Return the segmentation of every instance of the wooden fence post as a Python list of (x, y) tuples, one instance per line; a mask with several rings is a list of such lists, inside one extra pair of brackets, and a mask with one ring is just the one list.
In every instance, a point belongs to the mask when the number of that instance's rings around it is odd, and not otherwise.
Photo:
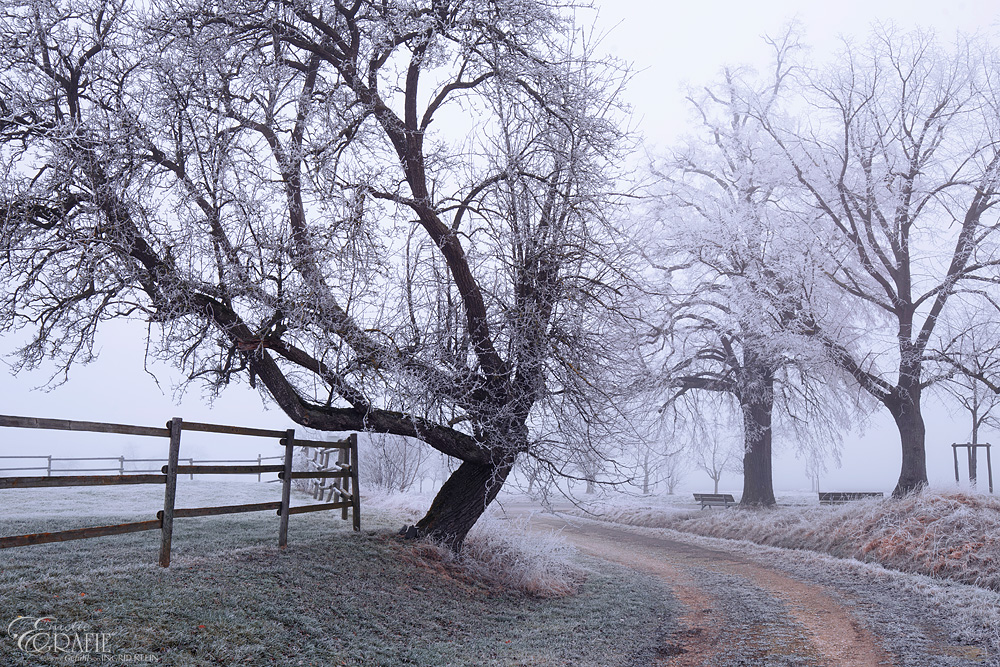
[(169, 567), (170, 563), (172, 528), (176, 496), (177, 471), (182, 424), (182, 418), (176, 417), (167, 423), (167, 427), (170, 432), (170, 439), (167, 469), (167, 477), (165, 487), (164, 505), (161, 529), (161, 545), (159, 563), (160, 567)]
[(125, 458), (123, 455), (119, 457), (119, 473), (120, 475), (124, 475), (125, 471)]
[[(344, 471), (344, 465), (350, 465), (350, 456), (348, 450), (342, 448), (337, 450), (338, 454), (337, 461), (337, 470)], [(349, 477), (337, 478), (335, 485), (346, 494), (351, 493), (351, 482)], [(349, 509), (346, 505), (342, 510), (342, 520), (347, 520)], [(339, 496), (337, 500), (339, 501), (343, 500), (343, 496)]]
[(993, 488), (992, 467), (990, 453), (991, 446), (987, 443), (986, 447), (987, 465), (988, 469), (989, 491), (990, 494), (993, 494)]
[(352, 486), (351, 491), (353, 503), (352, 511), (353, 517), (353, 529), (360, 532), (360, 501), (358, 459), (358, 438), (356, 433), (352, 433), (349, 437), (350, 443), (350, 458), (351, 480)]
[(47, 458), (47, 469), (46, 476), (51, 476), (52, 472), (52, 455), (48, 455)]
[(287, 546), (287, 540), (292, 474), (293, 451), (294, 447), (294, 429), (288, 429), (282, 443), (285, 445), (284, 466), (284, 471), (282, 485), (281, 511), (279, 530), (279, 547), (283, 548)]
[[(258, 454), (257, 460), (257, 464), (259, 467), (262, 463), (262, 458), (260, 454)], [(259, 471), (258, 474), (258, 482), (262, 482), (262, 475)]]

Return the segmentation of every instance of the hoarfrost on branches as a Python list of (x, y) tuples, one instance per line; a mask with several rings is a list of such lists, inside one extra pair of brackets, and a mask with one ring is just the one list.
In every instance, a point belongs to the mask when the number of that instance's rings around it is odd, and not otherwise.
[(4, 329), (30, 328), (35, 337), (20, 353), (27, 367), (56, 357), (65, 369), (92, 356), (93, 337), (100, 323), (111, 318), (144, 318), (161, 355), (217, 389), (241, 379), (259, 388), (296, 422), (320, 430), (367, 430), (417, 438), (461, 462), (417, 528), (457, 548), (520, 458), (531, 455), (551, 475), (580, 448), (601, 462), (614, 442), (616, 369), (626, 368), (618, 341), (627, 325), (621, 309), (631, 290), (626, 242), (614, 223), (626, 114), (616, 99), (626, 71), (617, 63), (594, 57), (588, 35), (573, 23), (574, 6), (528, 1), (288, 3), (163, 0), (148, 6), (116, 0), (6, 3), (0, 23), (0, 151), (4, 180), (0, 269), (7, 288), (0, 313)]

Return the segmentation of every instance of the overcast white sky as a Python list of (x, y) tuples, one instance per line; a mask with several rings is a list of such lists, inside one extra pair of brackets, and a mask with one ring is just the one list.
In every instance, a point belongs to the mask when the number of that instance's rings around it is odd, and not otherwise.
[[(648, 150), (671, 143), (684, 129), (686, 116), (681, 89), (685, 82), (696, 85), (713, 79), (724, 65), (765, 63), (768, 54), (760, 36), (777, 33), (795, 18), (803, 26), (805, 41), (814, 47), (817, 57), (833, 52), (841, 35), (863, 37), (874, 21), (891, 21), (904, 28), (916, 26), (933, 28), (946, 39), (958, 30), (995, 32), (1000, 18), (996, 3), (984, 0), (910, 1), (871, 0), (751, 2), (731, 0), (703, 0), (699, 2), (655, 2), (651, 0), (598, 0), (598, 28), (609, 33), (602, 44), (609, 51), (635, 65), (636, 73), (627, 95), (635, 110), (638, 129), (646, 136)], [(236, 386), (212, 407), (192, 392), (180, 403), (174, 402), (169, 371), (159, 369), (163, 390), (142, 370), (143, 344), (117, 326), (106, 332), (100, 362), (73, 372), (69, 383), (49, 393), (31, 391), (47, 377), (40, 373), (0, 379), (0, 409), (1, 413), (156, 425), (175, 415), (189, 420), (236, 423), (282, 429), (291, 424), (277, 409), (264, 410), (256, 393)], [(863, 437), (847, 436), (842, 469), (833, 469), (822, 481), (826, 490), (891, 490), (899, 471), (898, 435), (880, 414)], [(968, 439), (968, 426), (952, 421), (945, 410), (928, 399), (928, 467), (932, 483), (946, 483), (953, 478), (950, 443)], [(100, 449), (116, 456), (125, 448), (149, 456), (158, 455), (162, 445), (132, 439), (128, 443), (108, 445), (77, 437), (32, 432), (33, 449), (41, 454)], [(808, 489), (802, 463), (787, 452), (776, 452), (775, 489)], [(24, 430), (0, 433), (0, 455), (22, 448), (18, 438), (30, 435)], [(690, 472), (686, 487), (707, 490), (709, 482), (702, 473)], [(219, 453), (188, 443), (187, 456), (217, 457)], [(276, 447), (258, 447), (255, 442), (246, 449), (250, 455), (275, 453)], [(723, 486), (738, 492), (742, 482), (736, 477), (723, 480)], [(0, 343), (1, 350), (11, 349), (8, 341)]]

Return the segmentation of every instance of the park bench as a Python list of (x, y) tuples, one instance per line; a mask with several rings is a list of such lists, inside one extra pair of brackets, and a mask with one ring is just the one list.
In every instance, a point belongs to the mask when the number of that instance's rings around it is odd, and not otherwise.
[(818, 492), (819, 500), (821, 505), (843, 504), (850, 501), (859, 500), (876, 497), (880, 498), (884, 496), (883, 492)]
[(730, 494), (708, 494), (694, 493), (694, 499), (701, 504), (701, 509), (713, 506), (720, 506), (727, 507), (737, 505), (734, 497)]

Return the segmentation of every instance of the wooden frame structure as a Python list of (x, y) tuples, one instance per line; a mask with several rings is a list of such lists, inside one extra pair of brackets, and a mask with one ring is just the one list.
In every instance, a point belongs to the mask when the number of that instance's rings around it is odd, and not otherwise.
[[(320, 442), (296, 439), (294, 428), (283, 431), (183, 421), (180, 417), (171, 419), (164, 428), (0, 415), (0, 427), (79, 431), (169, 438), (168, 459), (159, 474), (138, 474), (16, 477), (0, 477), (0, 489), (131, 484), (163, 484), (165, 488), (163, 509), (157, 513), (156, 519), (109, 526), (102, 526), (48, 533), (0, 537), (0, 549), (158, 529), (162, 532), (158, 565), (169, 567), (173, 521), (178, 518), (273, 510), (279, 515), (279, 547), (287, 546), (288, 518), (291, 514), (337, 509), (342, 509), (345, 521), (350, 508), (353, 518), (353, 530), (360, 531), (360, 503), (358, 480), (357, 434), (338, 442)], [(277, 472), (282, 483), (281, 501), (275, 502), (196, 508), (176, 508), (177, 476), (201, 474), (257, 474)], [(285, 451), (281, 465), (179, 465), (181, 436), (184, 430), (223, 434), (270, 438), (278, 438)], [(339, 477), (337, 502), (296, 507), (290, 507), (292, 479)], [(335, 471), (300, 472), (292, 470), (294, 446), (342, 450), (342, 462)]]
[(969, 470), (969, 479), (971, 484), (975, 485), (977, 480), (977, 472), (976, 457), (978, 448), (985, 448), (986, 452), (989, 494), (993, 494), (993, 484), (991, 458), (990, 452), (991, 446), (989, 443), (952, 443), (956, 484), (959, 483), (959, 466), (957, 450), (961, 447), (967, 449)]

